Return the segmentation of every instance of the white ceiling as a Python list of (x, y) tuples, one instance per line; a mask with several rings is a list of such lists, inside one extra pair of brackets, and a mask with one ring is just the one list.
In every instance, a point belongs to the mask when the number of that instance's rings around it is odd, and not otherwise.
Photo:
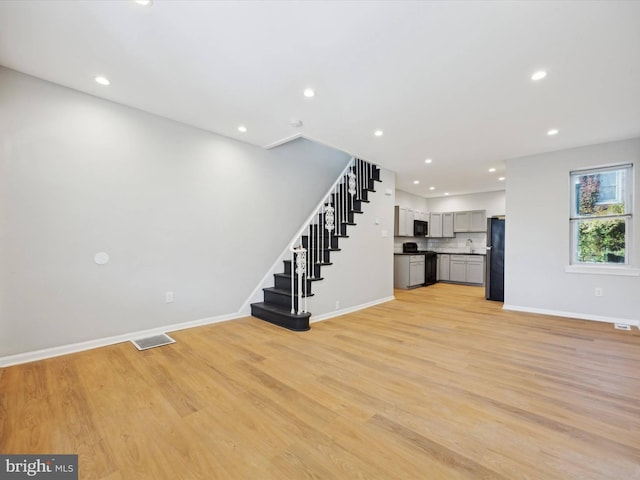
[[(0, 64), (62, 85), (264, 147), (301, 135), (397, 171), (397, 188), (426, 197), (499, 190), (506, 185), (496, 179), (505, 174), (505, 159), (640, 135), (640, 1), (485, 2), (393, 1), (156, 1), (148, 8), (129, 1), (16, 1), (0, 0)], [(538, 83), (529, 78), (538, 69), (548, 70), (548, 77)], [(92, 79), (100, 73), (113, 82), (108, 88), (99, 85)], [(306, 87), (313, 87), (317, 95), (309, 100), (301, 94)], [(288, 125), (292, 117), (304, 123), (299, 129)], [(552, 138), (545, 133), (553, 127), (561, 132)], [(380, 138), (372, 134), (377, 128), (385, 132)], [(247, 126), (246, 134), (236, 130), (240, 124)]]

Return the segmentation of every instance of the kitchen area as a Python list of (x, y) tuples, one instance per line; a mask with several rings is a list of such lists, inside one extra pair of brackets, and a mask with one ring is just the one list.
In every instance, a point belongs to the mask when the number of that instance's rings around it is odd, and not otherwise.
[(487, 215), (487, 210), (466, 210), (431, 212), (403, 205), (396, 205), (394, 215), (394, 288), (405, 289), (425, 287), (441, 282), (466, 285), (485, 286), (487, 300), (504, 301), (504, 215)]

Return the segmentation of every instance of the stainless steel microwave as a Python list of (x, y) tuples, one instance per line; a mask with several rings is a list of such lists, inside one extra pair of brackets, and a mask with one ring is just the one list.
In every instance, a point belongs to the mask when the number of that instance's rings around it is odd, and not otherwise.
[(415, 237), (424, 237), (428, 236), (428, 222), (426, 221), (418, 220), (414, 220), (414, 231), (413, 233)]

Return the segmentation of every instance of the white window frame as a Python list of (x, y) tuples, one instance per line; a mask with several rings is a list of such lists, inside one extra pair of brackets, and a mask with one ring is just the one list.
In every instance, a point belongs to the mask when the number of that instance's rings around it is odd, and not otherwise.
[[(629, 163), (582, 169), (569, 172), (570, 196), (570, 216), (569, 220), (570, 236), (570, 264), (564, 268), (567, 273), (584, 273), (640, 276), (640, 269), (631, 268), (633, 216), (634, 180), (634, 165)], [(608, 218), (619, 218), (625, 220), (625, 263), (601, 263), (579, 262), (578, 257), (577, 225), (582, 221), (595, 220)], [(619, 183), (616, 194), (619, 200), (624, 195), (625, 213), (620, 215), (594, 216), (580, 216), (577, 210), (576, 185), (574, 180), (576, 176), (620, 170), (627, 168), (626, 181), (623, 189)], [(617, 202), (597, 202), (601, 205)]]

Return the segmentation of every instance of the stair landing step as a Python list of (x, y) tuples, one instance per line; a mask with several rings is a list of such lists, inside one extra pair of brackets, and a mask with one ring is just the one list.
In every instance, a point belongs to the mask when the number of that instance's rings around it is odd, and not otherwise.
[(276, 305), (263, 302), (251, 304), (251, 310), (252, 316), (266, 321), (293, 331), (306, 331), (310, 329), (309, 320), (311, 313), (307, 312), (298, 314), (291, 313), (290, 309)]

